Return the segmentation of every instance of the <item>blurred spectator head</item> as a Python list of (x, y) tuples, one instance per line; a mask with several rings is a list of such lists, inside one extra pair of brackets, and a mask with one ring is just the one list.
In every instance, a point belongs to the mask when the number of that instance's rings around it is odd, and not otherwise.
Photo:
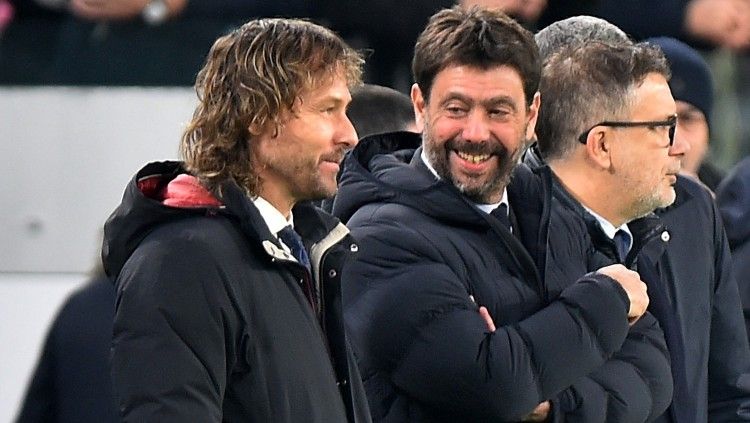
[(356, 88), (352, 92), (352, 100), (347, 110), (347, 115), (356, 129), (359, 139), (374, 134), (398, 131), (415, 131), (415, 116), (410, 97), (405, 94), (391, 88), (377, 85), (366, 84)]
[(668, 37), (655, 37), (644, 41), (659, 46), (667, 59), (671, 69), (672, 77), (669, 83), (673, 96), (677, 100), (683, 101), (694, 106), (702, 112), (706, 118), (710, 117), (713, 105), (713, 81), (710, 69), (707, 63), (698, 52), (681, 41)]
[(535, 40), (539, 48), (541, 57), (544, 62), (554, 53), (565, 47), (577, 46), (588, 42), (595, 41), (612, 44), (630, 42), (629, 38), (621, 29), (605, 20), (600, 18), (584, 15), (579, 15), (555, 22), (536, 33)]
[(256, 195), (259, 181), (251, 160), (254, 134), (269, 129), (277, 133), (294, 110), (295, 105), (304, 94), (331, 82), (342, 75), (350, 87), (360, 85), (363, 61), (359, 53), (351, 48), (337, 35), (328, 29), (310, 22), (296, 19), (257, 19), (249, 22), (217, 40), (209, 52), (204, 66), (198, 74), (195, 86), (199, 102), (183, 136), (181, 150), (187, 166), (209, 189), (214, 189), (231, 177), (251, 195)]
[(521, 78), (526, 102), (530, 105), (537, 90), (540, 76), (540, 61), (538, 51), (531, 33), (503, 12), (476, 7), (464, 8), (456, 6), (450, 9), (444, 9), (431, 17), (426, 27), (417, 39), (412, 66), (414, 80), (419, 87), (427, 103), (435, 76), (442, 70), (451, 66), (468, 66), (483, 70), (487, 70), (501, 66), (507, 66), (516, 70)]
[(686, 173), (696, 175), (700, 166), (708, 151), (709, 133), (709, 122), (713, 105), (713, 81), (709, 66), (699, 53), (689, 46), (675, 39), (667, 37), (651, 38), (645, 41), (661, 48), (670, 66), (672, 75), (669, 84), (673, 96), (677, 103), (677, 112), (678, 116), (676, 136), (688, 142), (690, 147), (683, 160), (683, 168)]

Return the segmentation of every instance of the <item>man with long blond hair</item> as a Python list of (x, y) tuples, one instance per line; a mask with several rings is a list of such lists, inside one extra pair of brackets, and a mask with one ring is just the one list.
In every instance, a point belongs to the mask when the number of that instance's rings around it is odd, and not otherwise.
[(107, 274), (116, 279), (117, 301), (113, 338), (113, 381), (124, 421), (182, 421), (355, 422), (370, 421), (359, 375), (343, 331), (339, 279), (341, 267), (358, 249), (345, 227), (334, 218), (312, 207), (308, 202), (335, 194), (339, 164), (346, 150), (356, 145), (357, 135), (345, 113), (350, 97), (349, 87), (360, 83), (362, 58), (330, 30), (301, 20), (263, 19), (252, 21), (216, 41), (196, 82), (199, 103), (183, 137), (181, 151), (185, 161), (151, 163), (138, 172), (126, 190), (123, 201), (106, 223), (103, 257)]

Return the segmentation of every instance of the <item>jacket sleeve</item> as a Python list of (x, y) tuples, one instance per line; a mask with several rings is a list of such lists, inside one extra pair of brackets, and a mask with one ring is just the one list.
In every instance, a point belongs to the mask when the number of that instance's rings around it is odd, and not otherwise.
[(226, 361), (232, 346), (232, 340), (226, 337), (233, 332), (231, 327), (232, 315), (228, 311), (226, 296), (220, 272), (210, 254), (210, 247), (200, 240), (183, 240), (172, 237), (168, 239), (144, 241), (125, 266), (117, 279), (118, 290), (113, 335), (112, 377), (121, 415), (124, 422), (158, 421), (163, 422), (183, 422), (187, 421), (218, 422), (222, 420), (222, 402), (227, 382), (227, 373), (232, 364)]
[[(672, 401), (673, 387), (670, 359), (663, 332), (656, 319), (651, 313), (646, 313), (630, 329), (621, 349), (615, 353), (604, 365), (577, 381), (564, 391), (551, 400), (553, 421), (558, 422), (643, 422), (650, 421), (663, 413)], [(588, 252), (581, 253), (588, 257), (584, 259), (566, 257), (568, 260), (585, 261), (588, 269), (597, 269), (613, 263), (608, 259), (591, 248)], [(585, 245), (593, 245), (587, 236), (580, 244)]]
[(750, 407), (750, 352), (737, 283), (732, 273), (731, 258), (727, 238), (716, 207), (713, 201), (713, 223), (715, 250), (715, 269), (714, 292), (712, 307), (709, 360), (708, 367), (709, 384), (708, 407), (709, 421), (715, 422), (742, 421), (750, 421), (750, 415), (747, 411)]
[(360, 240), (360, 258), (345, 268), (345, 318), (360, 361), (364, 355), (373, 355), (390, 374), (390, 379), (399, 389), (431, 408), (458, 413), (470, 420), (517, 420), (533, 410), (537, 405), (603, 364), (606, 359), (621, 347), (628, 330), (626, 315), (629, 305), (626, 295), (617, 283), (603, 275), (588, 275), (563, 291), (557, 300), (521, 321), (499, 328), (490, 335), (456, 269), (449, 267), (433, 242), (411, 228), (398, 225), (391, 220), (359, 225), (350, 220), (353, 235)]
[(663, 333), (656, 320), (650, 313), (646, 313), (630, 330), (622, 348), (613, 355), (605, 364), (577, 382), (557, 396), (552, 402), (553, 422), (642, 422), (651, 421), (666, 410), (672, 399), (672, 378), (669, 357)]
[[(654, 316), (647, 312), (630, 329), (622, 347), (603, 365), (579, 380), (551, 400), (553, 421), (560, 422), (642, 422), (651, 420), (662, 413), (671, 402), (673, 388), (669, 356), (663, 332)], [(550, 287), (553, 298), (561, 286), (566, 286), (569, 282), (589, 270), (594, 270), (613, 264), (613, 260), (597, 250), (585, 223), (571, 210), (563, 204), (555, 203), (552, 216), (549, 242), (551, 254), (548, 254), (545, 270), (545, 283)]]

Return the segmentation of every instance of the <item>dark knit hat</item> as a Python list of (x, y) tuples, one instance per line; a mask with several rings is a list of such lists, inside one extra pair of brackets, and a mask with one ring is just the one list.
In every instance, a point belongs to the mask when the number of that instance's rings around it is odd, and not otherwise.
[(697, 51), (680, 41), (667, 37), (657, 37), (644, 40), (648, 43), (659, 46), (670, 64), (672, 76), (669, 85), (674, 99), (686, 102), (694, 106), (703, 112), (708, 121), (710, 117), (713, 105), (713, 82), (709, 66)]

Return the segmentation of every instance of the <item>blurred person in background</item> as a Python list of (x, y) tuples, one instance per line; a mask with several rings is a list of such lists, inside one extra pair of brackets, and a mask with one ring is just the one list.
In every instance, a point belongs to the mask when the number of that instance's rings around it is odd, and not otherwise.
[(746, 326), (750, 338), (750, 157), (746, 157), (735, 166), (716, 190), (716, 200), (720, 209), (732, 253), (732, 264), (738, 283), (743, 306)]
[(391, 88), (372, 84), (365, 84), (352, 90), (352, 100), (347, 110), (347, 115), (354, 126), (359, 139), (375, 134), (398, 131), (408, 131), (417, 132), (413, 108), (409, 96)]
[(89, 282), (71, 294), (65, 301), (52, 323), (43, 345), (41, 356), (32, 377), (17, 418), (16, 423), (71, 423), (88, 422), (115, 423), (120, 421), (112, 388), (110, 354), (115, 297), (114, 285), (106, 276), (99, 260), (97, 264)]
[(291, 17), (314, 16), (316, 7), (302, 0), (283, 0), (271, 2), (231, 0), (10, 0), (18, 12), (6, 29), (6, 34), (0, 41), (0, 84), (108, 85), (191, 86), (210, 47), (216, 38), (251, 18), (281, 15)]
[(580, 15), (593, 15), (605, 19), (618, 27), (636, 40), (659, 36), (669, 36), (697, 46), (714, 47), (724, 47), (735, 50), (742, 50), (750, 46), (750, 3), (746, 0), (631, 0), (627, 1), (615, 0), (557, 0), (549, 5), (542, 13), (538, 20), (539, 26), (544, 27), (568, 17)]
[(698, 52), (687, 45), (675, 39), (667, 37), (658, 37), (644, 40), (649, 43), (659, 46), (668, 60), (672, 74), (669, 85), (677, 106), (677, 124), (675, 137), (688, 143), (690, 147), (683, 156), (681, 173), (688, 175), (701, 181), (711, 190), (715, 190), (724, 175), (723, 171), (710, 163), (706, 157), (709, 148), (710, 130), (710, 117), (712, 112), (714, 100), (714, 86), (710, 68)]

